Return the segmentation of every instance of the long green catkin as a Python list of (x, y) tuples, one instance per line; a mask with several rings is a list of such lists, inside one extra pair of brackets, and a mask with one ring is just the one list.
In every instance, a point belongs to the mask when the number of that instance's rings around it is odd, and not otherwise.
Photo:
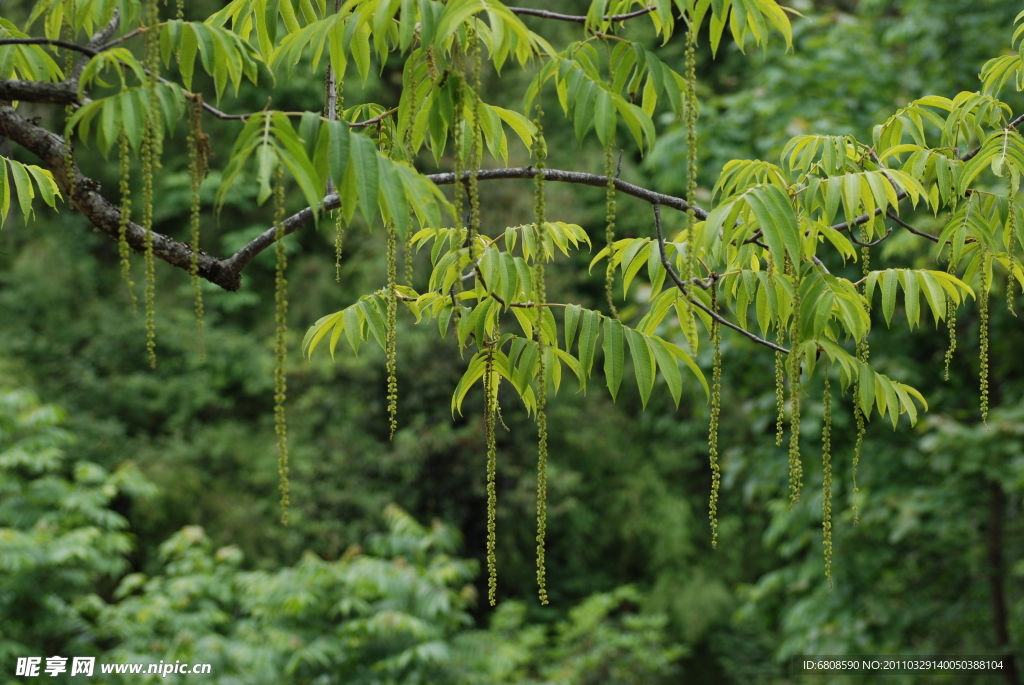
[(386, 332), (387, 397), (390, 429), (389, 439), (393, 439), (397, 428), (397, 412), (398, 394), (397, 371), (397, 232), (394, 221), (390, 221), (387, 225), (387, 257)]
[(190, 249), (190, 271), (193, 290), (194, 307), (197, 326), (197, 333), (200, 361), (205, 362), (206, 353), (205, 344), (204, 306), (201, 282), (199, 274), (200, 226), (200, 189), (205, 171), (205, 146), (206, 141), (201, 129), (201, 101), (198, 95), (192, 104), (192, 113), (188, 137), (189, 171), (191, 192), (190, 213), (191, 232)]
[(981, 276), (981, 291), (979, 295), (980, 325), (979, 340), (980, 356), (980, 407), (983, 423), (987, 426), (987, 421), (989, 409), (989, 293), (991, 286), (990, 270), (992, 257), (986, 248), (981, 248), (984, 250), (980, 264)]
[(546, 218), (544, 173), (546, 156), (546, 144), (543, 137), (542, 119), (543, 111), (537, 103), (535, 123), (537, 130), (534, 148), (535, 165), (535, 229), (539, 253), (534, 266), (534, 300), (537, 313), (535, 330), (538, 348), (538, 380), (536, 417), (538, 429), (537, 507), (536, 563), (539, 601), (543, 606), (549, 602), (546, 586), (546, 550), (548, 437), (546, 412), (547, 390), (547, 371), (545, 355), (544, 316), (546, 301), (545, 272), (544, 262), (547, 258), (547, 242), (541, 237)]
[(484, 381), (485, 399), (485, 430), (487, 450), (486, 484), (487, 502), (487, 525), (486, 558), (488, 577), (488, 599), (490, 606), (496, 606), (497, 578), (496, 537), (497, 494), (496, 489), (497, 465), (496, 440), (496, 414), (497, 396), (494, 375), (494, 341), (488, 341), (486, 348), (487, 356)]
[[(858, 470), (866, 432), (866, 417), (860, 402), (860, 385), (859, 376), (854, 385), (854, 414), (857, 431), (852, 467), (852, 491), (853, 495), (852, 504), (853, 522), (855, 526), (859, 525), (859, 511), (857, 503), (857, 497), (859, 490), (857, 483)], [(869, 336), (865, 335), (856, 344), (856, 360), (867, 364), (870, 354)], [(862, 272), (866, 278), (870, 270), (870, 251), (868, 247), (861, 246)], [(867, 232), (862, 228), (861, 235), (861, 242), (867, 242)], [(865, 303), (865, 308), (870, 317), (870, 303)]]
[[(335, 255), (335, 281), (341, 283), (341, 264), (343, 256), (344, 224), (343, 210), (339, 207), (335, 213), (335, 237), (334, 241)], [(335, 114), (337, 119), (344, 119), (344, 80), (343, 75), (336, 75), (336, 87)]]
[(275, 278), (275, 368), (274, 373), (275, 385), (274, 400), (275, 432), (277, 439), (281, 521), (286, 527), (289, 523), (290, 492), (289, 471), (289, 458), (286, 411), (285, 406), (287, 395), (286, 360), (287, 354), (287, 312), (288, 308), (286, 271), (287, 267), (287, 258), (284, 242), (285, 195), (283, 166), (279, 164), (274, 173), (275, 183), (273, 191), (274, 196), (275, 250), (276, 261)]
[(131, 250), (127, 240), (127, 228), (130, 222), (131, 214), (130, 159), (130, 147), (127, 135), (122, 128), (119, 140), (120, 195), (121, 193), (118, 240), (118, 248), (122, 278), (125, 282), (130, 301), (133, 316), (138, 316), (137, 299), (134, 289), (135, 285), (131, 275), (131, 265), (130, 260)]
[(799, 348), (801, 342), (800, 295), (800, 271), (799, 264), (793, 265), (787, 260), (787, 271), (794, 276), (794, 288), (793, 309), (790, 340), (791, 348), (789, 363), (789, 372), (791, 416), (789, 455), (789, 468), (790, 508), (800, 501), (803, 471), (800, 450), (801, 390), (801, 364)]
[[(783, 353), (776, 349), (774, 366), (775, 376), (776, 422), (776, 446), (782, 447), (784, 436), (785, 414), (785, 365)], [(777, 317), (775, 322), (776, 330), (776, 343), (780, 348), (784, 342), (784, 329), (781, 318)], [(767, 280), (769, 288), (774, 288), (775, 265), (773, 260), (769, 256), (767, 266)]]
[[(691, 26), (687, 30), (685, 42), (685, 101), (683, 118), (686, 130), (687, 155), (686, 160), (686, 198), (687, 206), (685, 227), (686, 239), (686, 253), (683, 265), (683, 281), (689, 284), (697, 275), (697, 242), (695, 234), (697, 221), (695, 206), (697, 186), (698, 141), (697, 136), (698, 105), (696, 91), (697, 82), (695, 61), (696, 43), (695, 27)], [(692, 305), (688, 300), (686, 305), (690, 312), (682, 323), (684, 334), (694, 345), (694, 352), (696, 351), (697, 329)]]
[(826, 367), (823, 397), (822, 455), (823, 471), (823, 499), (822, 503), (823, 523), (823, 544), (825, 568), (825, 574), (829, 580), (830, 592), (832, 588), (832, 560), (833, 552), (832, 529), (832, 477), (831, 454), (832, 403), (828, 371)]
[[(74, 172), (74, 158), (70, 131), (65, 139), (63, 160), (68, 183), (68, 202), (74, 201), (76, 191), (76, 180)], [(75, 34), (74, 27), (75, 4), (74, 0), (64, 0), (64, 16), (62, 29), (65, 34), (65, 39), (70, 42), (74, 41)], [(74, 68), (74, 51), (65, 49), (64, 54), (64, 70), (65, 78), (69, 78)], [(65, 124), (73, 117), (75, 110), (74, 106), (69, 103), (64, 107)]]
[[(1015, 253), (1015, 240), (1006, 241), (1008, 257), (1008, 262), (1006, 292), (1006, 302), (1008, 311), (1016, 318), (1016, 313), (1014, 309), (1014, 269), (1019, 266)], [(1017, 219), (1015, 211), (1015, 195), (1012, 174), (1008, 172), (1007, 177), (1007, 220), (1004, 231), (1014, 237), (1017, 233)]]
[[(712, 482), (709, 503), (709, 517), (711, 525), (712, 537), (711, 543), (713, 548), (717, 548), (718, 528), (717, 509), (721, 479), (721, 473), (718, 444), (719, 436), (719, 420), (721, 408), (721, 387), (722, 365), (720, 327), (717, 319), (712, 319), (711, 337), (713, 348), (712, 387), (711, 408), (709, 426), (709, 461), (712, 477)], [(717, 312), (717, 284), (712, 280), (711, 296), (712, 300), (711, 309)]]
[[(144, 35), (144, 63), (148, 72), (147, 85), (149, 100), (141, 151), (142, 165), (142, 214), (141, 225), (145, 232), (144, 241), (145, 284), (144, 290), (146, 343), (150, 366), (156, 368), (155, 278), (155, 266), (153, 220), (153, 184), (154, 172), (159, 165), (160, 148), (159, 113), (159, 102), (156, 90), (159, 65), (159, 47), (155, 31), (147, 31)], [(144, 8), (146, 26), (155, 27), (158, 22), (158, 10), (156, 0), (148, 0)]]
[(615, 232), (616, 210), (615, 170), (613, 154), (613, 141), (609, 141), (605, 147), (606, 202), (606, 242), (608, 250), (608, 260), (605, 278), (605, 289), (610, 315), (618, 320), (619, 314), (614, 302), (614, 278), (615, 266), (614, 262), (615, 252)]

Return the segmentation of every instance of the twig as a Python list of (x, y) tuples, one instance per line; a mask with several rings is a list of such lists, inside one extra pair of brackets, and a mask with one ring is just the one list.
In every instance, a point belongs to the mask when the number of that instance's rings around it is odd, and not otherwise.
[(918, 230), (901, 219), (895, 213), (890, 210), (887, 214), (887, 217), (913, 234), (927, 239), (938, 244), (939, 240), (938, 237)]
[[(656, 203), (684, 212), (691, 208), (689, 204), (682, 198), (656, 192), (615, 178), (613, 182), (617, 190), (652, 204)], [(608, 180), (606, 176), (581, 172), (545, 168), (544, 172), (545, 180), (598, 187), (607, 187)], [(519, 179), (535, 179), (536, 171), (532, 166), (524, 167), (493, 169), (483, 169), (476, 172), (478, 180)], [(425, 177), (438, 185), (449, 185), (455, 183), (455, 174), (450, 172), (427, 175)], [(706, 220), (709, 212), (694, 206), (694, 212), (699, 219)], [(463, 173), (463, 180), (468, 180), (471, 172), (467, 171)]]
[[(512, 12), (518, 15), (533, 16), (541, 18), (585, 24), (588, 17), (581, 15), (568, 15), (539, 9), (515, 7), (507, 7)], [(643, 9), (624, 14), (605, 16), (602, 20), (611, 22), (621, 21), (645, 15), (655, 10), (654, 6), (649, 6)]]
[[(661, 220), (659, 203), (653, 203), (653, 208), (658, 242), (662, 264), (673, 281), (686, 298), (693, 304), (708, 314), (719, 323), (740, 333), (757, 343), (779, 352), (788, 354), (789, 350), (761, 338), (724, 318), (716, 312), (699, 301), (691, 297), (688, 292), (685, 283), (672, 266), (668, 258), (665, 243)], [(713, 273), (710, 280), (717, 280)]]
[[(964, 162), (968, 161), (977, 155), (981, 150), (983, 146), (979, 146), (967, 153), (959, 159)], [(1024, 122), (1024, 114), (1022, 114), (1017, 117), (1007, 124), (1007, 128), (1015, 128)]]
[(92, 57), (97, 56), (100, 51), (68, 41), (59, 39), (37, 38), (7, 38), (5, 39), (0, 39), (0, 46), (9, 45), (47, 45), (77, 51)]
[(849, 232), (851, 241), (857, 246), (866, 247), (871, 247), (876, 246), (888, 238), (892, 234), (892, 229), (890, 226), (886, 233), (875, 241), (869, 242), (863, 242), (855, 237), (852, 230)]

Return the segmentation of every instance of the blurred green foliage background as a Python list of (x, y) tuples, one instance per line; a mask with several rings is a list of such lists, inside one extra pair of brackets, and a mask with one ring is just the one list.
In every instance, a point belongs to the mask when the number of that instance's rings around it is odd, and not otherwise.
[[(499, 431), (499, 607), (487, 609), (480, 569), (485, 550), (485, 474), (482, 413), (471, 408), (452, 420), (448, 399), (466, 363), (435, 333), (399, 319), (400, 428), (389, 443), (383, 354), (301, 360), (297, 345), (308, 325), (384, 282), (384, 232), (357, 223), (347, 231), (340, 284), (335, 282), (329, 222), (291, 238), (289, 401), (293, 511), (289, 528), (278, 523), (272, 416), (273, 264), (268, 253), (251, 264), (238, 294), (207, 288), (207, 362), (198, 363), (187, 275), (158, 267), (158, 370), (146, 365), (143, 324), (129, 314), (114, 245), (68, 209), (24, 225), (13, 215), (0, 237), (0, 679), (10, 683), (16, 656), (93, 655), (105, 660), (211, 662), (216, 683), (785, 683), (794, 654), (1024, 654), (1024, 360), (1024, 327), (993, 296), (993, 409), (987, 429), (979, 423), (977, 383), (977, 312), (960, 309), (958, 346), (949, 382), (941, 380), (946, 331), (874, 325), (872, 358), (878, 369), (922, 389), (932, 409), (916, 427), (870, 425), (855, 498), (850, 479), (854, 426), (848, 397), (838, 403), (833, 441), (836, 482), (834, 588), (822, 573), (818, 388), (811, 387), (803, 424), (805, 471), (811, 475), (802, 503), (788, 510), (785, 450), (774, 447), (773, 357), (741, 338), (725, 336), (719, 548), (712, 551), (706, 513), (711, 476), (706, 457), (707, 412), (702, 392), (685, 395), (679, 410), (658, 390), (644, 412), (634, 389), (624, 388), (616, 404), (601, 392), (575, 396), (567, 385), (550, 406), (549, 607), (533, 599), (535, 428), (516, 403), (502, 407), (509, 432)], [(743, 54), (727, 45), (713, 61), (704, 47), (698, 54), (702, 202), (722, 165), (731, 158), (773, 158), (791, 136), (803, 133), (853, 134), (867, 141), (872, 126), (915, 97), (977, 89), (981, 63), (1010, 48), (1010, 25), (1020, 6), (999, 0), (793, 0), (795, 48)], [(254, 178), (237, 186), (219, 219), (210, 210), (217, 172), (204, 185), (204, 243), (213, 253), (229, 253), (268, 225), (269, 209), (254, 206)], [(645, 158), (625, 156), (622, 177), (672, 194), (685, 190), (685, 131), (664, 120), (658, 147)], [(156, 230), (182, 238), (187, 230), (189, 182), (184, 147), (169, 140), (157, 189)], [(603, 190), (549, 186), (548, 217), (603, 232)], [(594, 145), (580, 147), (552, 101), (545, 124), (553, 167), (600, 172), (603, 152)], [(531, 184), (509, 180), (484, 186), (484, 233), (531, 216)], [(586, 276), (586, 255), (549, 267), (549, 297), (600, 307), (604, 281)], [(273, 87), (275, 108), (319, 110), (323, 74), (297, 74)], [(366, 83), (346, 82), (347, 102), (396, 101), (402, 66), (396, 59)], [(873, 264), (936, 268), (929, 246), (898, 237), (873, 250)], [(512, 107), (531, 74), (508, 67), (500, 79), (485, 73), (485, 101)], [(620, 196), (619, 232), (626, 237), (651, 234), (647, 206)], [(116, 166), (82, 150), (83, 163), (106, 188), (116, 187)], [(206, 121), (215, 152), (225, 157), (235, 130), (229, 122)], [(270, 88), (247, 87), (235, 107), (262, 109)], [(665, 61), (682, 64), (682, 32), (662, 49)], [(536, 23), (551, 36), (567, 39), (579, 27)], [(189, 2), (189, 18), (205, 18), (217, 2)], [(913, 223), (934, 232), (943, 218), (920, 214)], [(934, 677), (896, 676), (892, 683), (941, 682)], [(511, 149), (510, 164), (525, 163), (527, 150)], [(585, 13), (584, 3), (574, 0), (558, 10)], [(40, 107), (31, 113), (50, 121), (60, 113)], [(1024, 97), (1003, 93), (1018, 114)], [(1000, 682), (990, 676), (948, 682)], [(28, 5), (14, 2), (14, 21)]]

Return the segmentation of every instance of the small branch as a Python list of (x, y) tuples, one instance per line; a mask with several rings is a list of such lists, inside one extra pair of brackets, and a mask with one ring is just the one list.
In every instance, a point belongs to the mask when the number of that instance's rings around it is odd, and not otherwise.
[[(682, 293), (691, 303), (704, 311), (721, 324), (742, 334), (757, 343), (779, 352), (788, 354), (789, 350), (761, 338), (741, 327), (730, 322), (713, 310), (689, 296), (685, 283), (672, 266), (668, 258), (665, 243), (661, 220), (659, 203), (653, 203), (653, 208), (658, 242), (662, 264), (673, 281)], [(710, 281), (716, 280), (713, 273)]]
[[(120, 25), (120, 10), (116, 6), (107, 25), (97, 31), (93, 36), (87, 46), (91, 49), (101, 52), (108, 48), (102, 46), (103, 44), (110, 39)], [(76, 62), (71, 74), (67, 75), (66, 80), (71, 86), (77, 86), (80, 77), (92, 58), (93, 57), (83, 54)]]
[(890, 210), (887, 214), (887, 217), (913, 234), (927, 239), (935, 243), (939, 242), (938, 237), (918, 230), (901, 219), (895, 213)]
[(100, 53), (97, 50), (68, 41), (58, 39), (36, 38), (9, 38), (5, 39), (0, 39), (0, 46), (7, 45), (47, 45), (71, 50), (80, 52), (90, 57), (94, 57)]
[(887, 231), (883, 236), (876, 240), (871, 242), (862, 242), (854, 236), (852, 231), (850, 231), (850, 240), (856, 245), (863, 247), (871, 247), (876, 246), (888, 238), (892, 234), (892, 229), (890, 226)]
[(371, 126), (379, 123), (399, 110), (395, 107), (377, 116), (367, 120), (358, 122), (345, 122), (350, 128), (357, 128)]
[[(581, 15), (568, 15), (539, 9), (515, 7), (507, 7), (512, 13), (519, 15), (532, 16), (540, 18), (585, 24), (588, 17)], [(605, 16), (604, 20), (613, 22), (622, 21), (651, 13), (655, 9), (652, 5), (643, 9), (624, 14)]]
[[(966, 162), (976, 156), (981, 150), (983, 146), (978, 146), (960, 158), (961, 161)], [(1024, 114), (1022, 114), (1017, 117), (1007, 124), (1007, 128), (1015, 128), (1024, 122)]]
[(127, 33), (119, 38), (104, 44), (99, 49), (99, 51), (106, 51), (121, 43), (126, 41), (149, 30), (148, 27), (142, 26)]
[[(615, 178), (614, 182), (615, 188), (619, 191), (650, 203), (664, 205), (685, 213), (691, 206), (682, 198), (656, 192)], [(581, 172), (544, 168), (544, 177), (546, 181), (551, 181), (605, 188), (608, 181), (607, 176)], [(531, 166), (525, 167), (490, 169), (483, 169), (476, 172), (477, 180), (520, 179), (533, 180), (538, 172)], [(438, 185), (449, 185), (455, 183), (455, 175), (451, 172), (426, 175), (428, 179)], [(694, 212), (699, 219), (706, 220), (709, 212), (694, 206)], [(465, 171), (462, 178), (467, 182), (472, 172)]]

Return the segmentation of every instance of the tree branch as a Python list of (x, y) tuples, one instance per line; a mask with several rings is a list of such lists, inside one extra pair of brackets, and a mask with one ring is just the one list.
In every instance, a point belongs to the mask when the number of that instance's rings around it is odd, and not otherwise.
[[(692, 298), (688, 292), (685, 283), (674, 269), (668, 259), (661, 220), (659, 203), (653, 203), (653, 208), (658, 242), (662, 264), (673, 281), (682, 293), (691, 303), (704, 311), (721, 324), (740, 333), (753, 341), (776, 351), (788, 354), (789, 350), (761, 338), (755, 334), (729, 321), (701, 302)], [(712, 288), (716, 277), (712, 273)]]
[[(623, 193), (651, 203), (665, 205), (684, 212), (691, 208), (685, 199), (660, 193), (614, 178), (615, 189)], [(581, 172), (544, 168), (544, 180), (606, 188), (608, 181), (607, 176)], [(511, 168), (485, 169), (476, 172), (478, 180), (516, 179), (534, 179), (537, 172), (533, 166)], [(455, 183), (455, 174), (451, 172), (426, 175), (428, 179), (439, 185), (449, 185)], [(708, 212), (698, 207), (693, 206), (694, 212), (699, 219), (706, 220)], [(462, 178), (468, 181), (472, 172), (465, 171)]]
[(887, 212), (887, 217), (913, 234), (927, 239), (937, 244), (939, 240), (936, 236), (918, 230), (904, 221), (891, 210)]
[[(541, 18), (585, 24), (587, 20), (587, 16), (577, 15), (568, 15), (539, 9), (515, 7), (507, 7), (512, 12), (518, 15), (533, 16)], [(624, 14), (605, 16), (604, 21), (623, 21), (632, 18), (642, 16), (654, 11), (654, 7), (649, 6), (643, 9)]]
[[(63, 138), (24, 118), (5, 102), (0, 101), (0, 132), (38, 157), (52, 173), (63, 195), (98, 229), (116, 240), (119, 236), (120, 210), (101, 195), (99, 183), (82, 175), (76, 165), (71, 169), (73, 177), (69, 178), (64, 156), (65, 150)], [(227, 290), (237, 290), (241, 283), (239, 272), (230, 270), (228, 262), (200, 252), (199, 259), (199, 275)], [(190, 270), (192, 252), (188, 245), (153, 231), (153, 250), (156, 257), (184, 270)], [(146, 232), (141, 226), (129, 222), (126, 232), (126, 238), (130, 247), (139, 253), (145, 250)]]
[(78, 104), (77, 90), (66, 82), (55, 83), (36, 81), (29, 81), (14, 79), (0, 79), (0, 100), (13, 101), (21, 101), (45, 104)]
[(0, 46), (7, 45), (48, 45), (80, 52), (90, 57), (94, 57), (100, 53), (89, 47), (79, 45), (75, 43), (59, 39), (37, 38), (8, 38), (4, 39), (0, 39)]

